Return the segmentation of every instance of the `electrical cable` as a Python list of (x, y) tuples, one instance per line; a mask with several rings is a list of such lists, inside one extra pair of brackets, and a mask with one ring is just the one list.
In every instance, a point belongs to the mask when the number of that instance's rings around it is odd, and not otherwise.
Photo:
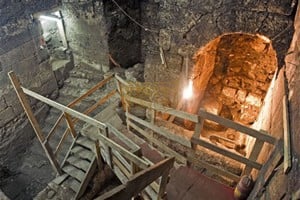
[(152, 32), (155, 33), (159, 33), (158, 31), (152, 30), (146, 27), (137, 21), (126, 12), (115, 0), (112, 0), (113, 3), (121, 10), (124, 15), (125, 15), (136, 24), (146, 31)]

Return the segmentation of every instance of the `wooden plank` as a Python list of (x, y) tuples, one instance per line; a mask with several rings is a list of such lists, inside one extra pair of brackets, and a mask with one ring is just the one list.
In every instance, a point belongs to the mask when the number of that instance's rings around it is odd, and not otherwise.
[(120, 160), (121, 163), (125, 166), (128, 171), (130, 171), (131, 166), (128, 162), (119, 152), (112, 149), (113, 156), (114, 156), (119, 160)]
[(252, 161), (242, 156), (232, 152), (220, 147), (216, 146), (215, 145), (205, 141), (201, 139), (198, 139), (192, 138), (192, 142), (208, 149), (215, 152), (232, 159), (247, 165), (252, 167), (256, 169), (261, 169), (262, 165), (254, 161)]
[(207, 112), (203, 110), (200, 110), (199, 112), (199, 116), (201, 117), (217, 123), (226, 127), (231, 128), (238, 131), (246, 134), (264, 141), (274, 145), (276, 142), (277, 141), (276, 138), (272, 137), (272, 136), (253, 129), (225, 118), (223, 118), (217, 115)]
[(94, 86), (84, 94), (71, 102), (71, 103), (68, 104), (68, 107), (72, 108), (73, 107), (79, 102), (86, 97), (90, 95), (96, 91), (98, 89), (111, 80), (112, 77), (113, 79), (114, 75), (113, 73), (112, 75), (111, 75), (105, 79), (101, 81)]
[(94, 154), (90, 151), (79, 146), (75, 146), (71, 151), (74, 155), (83, 159), (88, 159), (86, 160), (92, 161), (94, 157)]
[(62, 146), (63, 141), (65, 140), (69, 132), (69, 129), (66, 129), (61, 138), (54, 152), (54, 155), (58, 156), (57, 155), (57, 154)]
[(88, 169), (90, 165), (90, 162), (87, 161), (74, 156), (69, 156), (71, 157), (67, 158), (67, 162), (72, 165), (80, 169), (81, 169), (86, 172)]
[[(199, 139), (199, 138), (201, 134), (202, 128), (203, 130), (204, 123), (204, 119), (199, 117), (200, 118), (198, 123), (196, 123), (194, 133), (192, 137), (198, 139)], [(191, 147), (192, 145), (192, 149), (196, 150), (197, 146), (198, 145), (194, 145), (192, 142)]]
[(276, 171), (275, 168), (281, 163), (283, 156), (283, 141), (279, 140), (269, 158), (262, 168), (259, 172), (255, 185), (250, 194), (248, 199), (256, 199), (257, 196), (260, 192), (269, 182), (273, 175)]
[(130, 198), (135, 196), (143, 190), (144, 188), (157, 179), (157, 178), (166, 173), (173, 167), (174, 159), (175, 158), (170, 158), (162, 161), (144, 170), (137, 173), (129, 179), (127, 183), (115, 188), (112, 190), (104, 194), (97, 198), (95, 199), (99, 200), (118, 199), (130, 199)]
[(71, 176), (75, 178), (79, 181), (80, 181), (80, 182), (84, 180), (85, 175), (84, 172), (71, 165), (67, 165), (63, 167), (62, 170)]
[(110, 132), (112, 133), (117, 137), (122, 140), (122, 142), (126, 144), (131, 150), (136, 151), (138, 149), (140, 149), (140, 147), (126, 136), (109, 123), (105, 124), (108, 126)]
[[(137, 131), (146, 138), (147, 138), (147, 140), (153, 143), (158, 147), (164, 151), (172, 156), (174, 156), (177, 161), (181, 163), (185, 164), (187, 163), (187, 159), (183, 156), (172, 149), (157, 139), (156, 139), (151, 135), (133, 123), (129, 121), (129, 126), (130, 126)], [(133, 134), (131, 131), (130, 132)]]
[(191, 145), (190, 141), (181, 136), (175, 134), (168, 131), (169, 130), (163, 129), (157, 126), (143, 120), (129, 113), (126, 113), (126, 117), (127, 116), (131, 119), (148, 128), (149, 128), (162, 136), (163, 136), (170, 140), (174, 141), (182, 145), (190, 148), (191, 146)]
[(168, 182), (168, 179), (169, 171), (165, 171), (162, 175), (160, 183), (159, 192), (158, 190), (157, 200), (162, 200), (165, 193), (166, 186)]
[(104, 165), (104, 164), (102, 160), (100, 146), (99, 140), (96, 140), (94, 143), (95, 147), (97, 162), (98, 167), (99, 171), (103, 169)]
[(112, 157), (112, 161), (114, 162), (114, 165), (117, 165), (121, 172), (128, 178), (132, 175), (128, 169), (124, 166), (122, 162), (117, 159), (116, 157)]
[(170, 114), (180, 118), (189, 120), (196, 123), (198, 122), (198, 116), (194, 114), (188, 113), (183, 111), (177, 110), (173, 108), (167, 107), (153, 102), (149, 102), (144, 100), (129, 96), (125, 96), (125, 99), (130, 102), (144, 106), (161, 112)]
[[(43, 102), (71, 115), (78, 118), (87, 123), (97, 127), (103, 130), (106, 126), (104, 123), (100, 122), (95, 119), (85, 115), (79, 112), (65, 106), (49, 99), (29, 90), (25, 88), (24, 87), (24, 91), (26, 91), (26, 95), (27, 94), (34, 97)], [(136, 163), (137, 165), (143, 169), (147, 167), (147, 163), (141, 159), (125, 149), (113, 141), (106, 137), (100, 134), (98, 136), (97, 134), (99, 141), (103, 142), (112, 148), (115, 148), (123, 154), (129, 159)]]
[(49, 140), (55, 132), (56, 129), (61, 121), (62, 121), (64, 114), (62, 113), (58, 118), (57, 120), (49, 132), (46, 137), (46, 140)]
[(60, 166), (63, 167), (67, 159), (71, 154), (71, 150), (72, 150), (76, 142), (76, 140), (78, 137), (78, 135), (76, 139), (75, 137), (75, 141), (74, 139), (68, 150), (66, 155), (65, 156), (65, 157), (62, 162)]
[[(176, 108), (176, 110), (180, 110), (183, 106), (184, 104), (184, 100), (181, 98)], [(167, 120), (172, 123), (176, 117), (174, 116), (176, 115), (173, 115)]]
[(75, 197), (75, 199), (79, 199), (82, 196), (86, 189), (88, 185), (94, 174), (96, 167), (96, 160), (94, 156), (94, 160), (91, 162), (89, 167), (88, 170), (87, 170), (83, 180), (81, 183), (80, 188)]
[[(116, 90), (113, 90), (104, 97), (99, 100), (94, 104), (83, 112), (83, 113), (87, 115), (95, 110), (101, 105), (103, 104), (110, 98), (114, 95), (116, 94)], [(75, 121), (74, 122), (75, 124)]]
[(224, 170), (208, 163), (203, 161), (199, 159), (196, 159), (197, 157), (194, 151), (191, 149), (188, 153), (187, 158), (189, 161), (190, 162), (199, 167), (202, 167), (217, 175), (226, 177), (233, 180), (237, 182), (240, 180), (240, 177), (230, 172)]
[[(112, 157), (111, 147), (107, 146), (109, 145), (103, 144), (105, 150), (107, 154), (107, 162), (110, 167), (113, 168)], [(108, 127), (106, 127), (104, 131), (104, 136), (108, 138), (109, 138), (109, 134)], [(100, 133), (98, 134), (101, 134), (101, 130), (97, 131)]]
[[(264, 144), (264, 141), (258, 139), (257, 138), (255, 142), (252, 150), (249, 157), (249, 160), (256, 161), (261, 151)], [(242, 174), (245, 175), (250, 175), (253, 168), (247, 165), (246, 166)]]
[(76, 141), (77, 144), (81, 144), (80, 145), (93, 151), (95, 150), (94, 147), (95, 143), (87, 137), (85, 136), (80, 136)]
[(79, 191), (80, 187), (80, 182), (74, 178), (69, 176), (68, 179), (62, 184), (69, 187), (76, 193)]
[(83, 121), (87, 123), (95, 126), (99, 128), (103, 129), (107, 126), (104, 123), (100, 122), (93, 118), (79, 112), (68, 107), (58, 103), (54, 101), (36, 93), (27, 89), (22, 87), (25, 93), (45, 103), (62, 111), (63, 112), (65, 112), (76, 118), (78, 118)]
[(124, 184), (125, 183), (129, 180), (128, 179), (121, 171), (117, 165), (114, 165), (113, 168), (113, 170), (116, 176), (117, 176), (120, 181), (120, 182)]
[(61, 175), (62, 173), (61, 169), (53, 153), (51, 148), (47, 142), (47, 141), (43, 135), (42, 131), (35, 117), (31, 108), (28, 100), (26, 96), (16, 75), (12, 71), (8, 73), (10, 80), (17, 94), (19, 100), (31, 124), (34, 130), (36, 135), (44, 150), (53, 168), (57, 173)]
[(75, 130), (74, 125), (70, 116), (71, 115), (69, 115), (66, 113), (64, 113), (64, 114), (68, 127), (73, 138), (76, 138), (77, 134)]
[(287, 95), (284, 95), (283, 100), (283, 125), (284, 135), (283, 133), (284, 139), (284, 173), (286, 174), (290, 171), (292, 163), (291, 150), (291, 145), (290, 128), (290, 124), (288, 106), (288, 100)]
[(119, 76), (120, 75), (115, 74), (115, 78), (122, 84), (126, 86), (129, 86), (129, 83), (127, 82)]
[(50, 182), (52, 182), (58, 185), (59, 185), (66, 180), (66, 179), (69, 175), (65, 173), (57, 177)]

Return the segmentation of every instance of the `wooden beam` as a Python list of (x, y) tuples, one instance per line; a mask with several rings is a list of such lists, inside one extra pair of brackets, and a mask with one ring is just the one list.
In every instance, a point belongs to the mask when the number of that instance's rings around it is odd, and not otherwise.
[[(199, 139), (199, 138), (201, 134), (202, 128), (203, 130), (204, 123), (204, 119), (199, 117), (199, 122), (196, 124), (193, 136), (191, 137), (198, 139)], [(194, 150), (196, 150), (197, 146), (198, 145), (194, 145), (193, 142), (191, 145)]]
[(110, 191), (96, 198), (96, 200), (101, 200), (126, 199), (130, 199), (130, 198), (135, 196), (138, 194), (151, 183), (157, 179), (159, 177), (163, 175), (167, 172), (173, 167), (174, 159), (175, 158), (170, 158), (162, 161), (144, 170), (137, 173), (130, 178), (127, 183), (117, 187)]
[(77, 134), (75, 130), (74, 125), (71, 118), (69, 114), (65, 113), (64, 114), (68, 127), (68, 130), (69, 128), (71, 134), (73, 138), (73, 139), (77, 137)]
[[(252, 150), (249, 157), (249, 160), (256, 161), (261, 151), (264, 144), (264, 141), (258, 139), (257, 138), (255, 142)], [(245, 175), (250, 175), (253, 168), (247, 165), (246, 166), (242, 174)]]
[(57, 156), (57, 154), (59, 151), (61, 147), (63, 142), (66, 138), (69, 132), (69, 129), (66, 129), (61, 138), (54, 152), (54, 155)]
[(264, 141), (274, 145), (277, 141), (278, 140), (270, 135), (264, 133), (245, 126), (243, 125), (230, 120), (208, 112), (201, 110), (199, 112), (199, 116), (205, 119), (207, 119), (211, 121), (217, 122), (217, 123), (226, 127), (231, 128), (238, 131), (246, 134)]
[(151, 135), (147, 132), (136, 125), (132, 122), (129, 121), (129, 126), (130, 126), (137, 131), (149, 141), (154, 144), (160, 149), (169, 154), (172, 156), (174, 156), (177, 161), (184, 164), (187, 164), (187, 159), (183, 156), (166, 145), (164, 144), (159, 140), (154, 138), (153, 135)]
[[(87, 123), (103, 130), (107, 127), (106, 124), (103, 123), (93, 118), (81, 113), (61, 104), (58, 103), (54, 101), (36, 93), (25, 88), (23, 88), (24, 92), (29, 95), (47, 104), (56, 108), (73, 116), (78, 118)], [(148, 165), (145, 161), (135, 155), (116, 143), (110, 139), (100, 134), (98, 134), (98, 139), (110, 147), (116, 149), (116, 150), (121, 152), (127, 158), (131, 160), (137, 164), (140, 168), (144, 169), (149, 166)]]
[(100, 172), (103, 168), (104, 166), (104, 165), (102, 161), (102, 159), (100, 149), (100, 145), (99, 140), (96, 140), (95, 143), (95, 150), (97, 162), (98, 168)]
[(192, 138), (192, 142), (195, 144), (197, 144), (222, 155), (237, 161), (252, 167), (256, 169), (260, 169), (262, 166), (262, 165), (254, 161), (252, 161), (242, 156), (227, 150), (223, 148), (221, 148), (212, 144), (201, 139)]
[(129, 113), (126, 113), (126, 117), (127, 116), (134, 121), (137, 122), (142, 125), (154, 131), (160, 135), (165, 137), (170, 140), (174, 141), (182, 145), (190, 148), (191, 146), (191, 145), (190, 141), (181, 136), (175, 134), (165, 129), (163, 129), (157, 126), (143, 120)]
[(113, 134), (123, 142), (131, 149), (131, 152), (136, 151), (139, 149), (140, 149), (140, 147), (126, 136), (113, 126), (109, 123), (105, 124), (108, 126), (109, 130), (109, 132)]
[(187, 154), (187, 158), (189, 162), (198, 167), (200, 167), (204, 168), (213, 173), (217, 175), (226, 177), (237, 182), (238, 181), (240, 180), (240, 177), (235, 174), (232, 173), (220, 168), (199, 159), (197, 159), (197, 157), (195, 153), (192, 149), (190, 149)]
[(55, 131), (59, 124), (62, 120), (64, 115), (64, 113), (62, 113), (58, 118), (57, 120), (51, 129), (46, 137), (46, 140), (49, 140), (55, 132)]
[(69, 102), (68, 107), (72, 108), (74, 106), (83, 99), (88, 96), (95, 92), (95, 91), (111, 80), (112, 77), (113, 79), (114, 74), (111, 75), (105, 79), (101, 81), (94, 86), (86, 92), (86, 93), (74, 100), (70, 103)]
[(180, 118), (189, 120), (196, 123), (198, 122), (198, 116), (194, 114), (188, 113), (183, 111), (177, 110), (173, 108), (167, 107), (153, 102), (149, 102), (144, 100), (129, 96), (126, 96), (125, 99), (130, 102), (141, 105), (146, 107), (151, 108), (158, 111), (172, 115), (173, 115)]
[(290, 130), (289, 119), (288, 104), (288, 100), (287, 95), (284, 95), (283, 100), (283, 121), (284, 139), (284, 173), (286, 174), (290, 171), (292, 163), (291, 152), (291, 145)]
[(122, 84), (126, 86), (129, 86), (129, 83), (120, 77), (119, 75), (115, 74), (115, 78)]
[(61, 175), (62, 173), (61, 169), (53, 153), (51, 148), (45, 139), (41, 129), (35, 117), (31, 108), (28, 100), (22, 89), (21, 85), (16, 75), (12, 71), (8, 73), (8, 75), (13, 86), (17, 94), (19, 100), (31, 124), (35, 132), (37, 137), (43, 148), (52, 166), (57, 173)]
[(93, 118), (79, 112), (66, 106), (65, 106), (54, 101), (45, 97), (34, 92), (22, 87), (23, 91), (28, 95), (33, 97), (45, 103), (62, 111), (63, 112), (67, 113), (74, 117), (78, 118), (83, 121), (87, 123), (95, 126), (99, 128), (103, 129), (107, 126), (105, 124)]

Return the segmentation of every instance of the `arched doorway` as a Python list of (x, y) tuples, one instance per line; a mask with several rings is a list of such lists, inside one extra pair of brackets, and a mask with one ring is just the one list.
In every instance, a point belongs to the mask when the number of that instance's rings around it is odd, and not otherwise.
[[(220, 36), (210, 42), (196, 53), (194, 57), (195, 62), (190, 77), (189, 77), (193, 84), (193, 96), (186, 101), (184, 110), (191, 113), (197, 113), (200, 108), (206, 109), (205, 110), (248, 126), (254, 123), (262, 106), (266, 94), (277, 67), (277, 62), (276, 53), (273, 48), (270, 40), (266, 36), (241, 33), (229, 33)], [(231, 141), (237, 145), (239, 153), (246, 154), (241, 150), (245, 148), (245, 138), (241, 137), (239, 133), (236, 133), (212, 122), (206, 121), (204, 125), (204, 131), (202, 136), (209, 138), (213, 142), (218, 142), (228, 147), (233, 146), (229, 144)], [(193, 125), (190, 121), (185, 121), (185, 127), (192, 129)]]

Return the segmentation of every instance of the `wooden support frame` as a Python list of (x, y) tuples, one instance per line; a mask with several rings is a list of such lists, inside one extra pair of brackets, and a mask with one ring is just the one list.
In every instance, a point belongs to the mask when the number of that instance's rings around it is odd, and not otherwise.
[(292, 166), (291, 146), (290, 125), (289, 122), (288, 101), (287, 95), (284, 95), (283, 100), (283, 125), (284, 135), (283, 133), (284, 141), (284, 173), (287, 174), (290, 170)]
[[(96, 198), (96, 200), (104, 200), (125, 199), (129, 199), (132, 197), (136, 196), (138, 194), (149, 185), (159, 177), (163, 175), (165, 177), (168, 175), (169, 171), (173, 166), (174, 160), (174, 158), (170, 158), (162, 161), (144, 170), (137, 173), (130, 178), (126, 183), (121, 185), (102, 195)], [(160, 185), (159, 194), (164, 194), (165, 184), (164, 184), (168, 178), (164, 178), (162, 184)], [(161, 199), (161, 196), (159, 196), (158, 199)]]
[[(100, 130), (104, 130), (107, 126), (103, 123), (93, 118), (74, 110), (68, 107), (58, 103), (54, 101), (36, 93), (25, 88), (21, 87), (23, 89), (24, 93), (29, 95), (49, 105), (69, 114), (74, 117), (76, 117), (87, 123), (96, 127), (100, 129)], [(148, 163), (124, 148), (115, 142), (105, 136), (101, 134), (98, 135), (100, 141), (106, 145), (108, 145), (110, 148), (115, 149), (125, 155), (123, 156), (131, 160), (135, 163), (142, 169), (144, 169), (148, 167)]]
[(14, 72), (9, 72), (8, 74), (12, 84), (16, 92), (20, 102), (32, 126), (35, 132), (37, 137), (43, 148), (51, 164), (54, 169), (58, 174), (62, 174), (62, 171), (53, 153), (51, 148), (47, 142), (47, 141), (43, 135), (42, 131), (35, 117), (31, 108), (28, 100), (25, 94), (17, 77)]
[(69, 114), (65, 113), (64, 114), (65, 118), (68, 126), (68, 128), (74, 140), (77, 136), (77, 134), (75, 130), (74, 125), (71, 118)]

